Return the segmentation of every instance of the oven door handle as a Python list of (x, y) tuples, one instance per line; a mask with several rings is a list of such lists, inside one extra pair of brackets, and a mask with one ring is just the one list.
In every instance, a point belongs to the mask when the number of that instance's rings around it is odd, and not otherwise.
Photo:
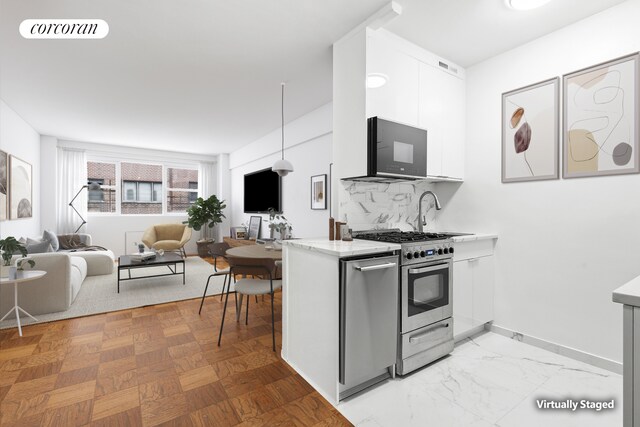
[(367, 266), (355, 266), (354, 269), (358, 271), (364, 272), (376, 270), (386, 269), (394, 267), (398, 264), (395, 263), (387, 263), (383, 264)]
[(443, 263), (442, 264), (438, 264), (433, 266), (421, 268), (411, 269), (408, 270), (409, 274), (420, 274), (438, 270), (448, 269), (450, 265)]
[(447, 328), (449, 327), (449, 323), (445, 323), (435, 326), (437, 327), (431, 328), (417, 335), (409, 337), (409, 341), (411, 343), (417, 343), (428, 337), (434, 331), (441, 328)]

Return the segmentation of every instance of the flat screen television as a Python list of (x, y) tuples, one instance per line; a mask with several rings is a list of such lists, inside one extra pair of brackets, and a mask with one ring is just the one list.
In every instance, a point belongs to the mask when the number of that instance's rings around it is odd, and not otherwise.
[(244, 175), (244, 213), (267, 213), (269, 208), (273, 208), (276, 212), (281, 212), (281, 177), (269, 168)]

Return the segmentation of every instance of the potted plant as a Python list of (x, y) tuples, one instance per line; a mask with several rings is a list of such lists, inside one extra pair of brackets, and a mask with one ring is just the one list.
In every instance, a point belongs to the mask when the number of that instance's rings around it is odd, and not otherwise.
[(290, 237), (292, 229), (292, 225), (288, 221), (283, 215), (277, 212), (273, 208), (269, 208), (269, 227), (271, 231), (271, 238), (273, 238), (276, 231), (280, 234), (280, 239), (284, 240)]
[[(14, 254), (19, 253), (23, 258), (27, 256), (27, 251), (24, 245), (11, 236), (4, 239), (0, 239), (0, 246), (1, 256), (3, 261), (0, 276), (5, 277), (9, 276), (9, 269), (11, 265), (11, 260)], [(29, 258), (28, 262), (32, 268), (35, 264), (35, 262)], [(15, 265), (20, 269), (22, 269), (22, 260), (18, 260), (19, 264)]]
[(198, 253), (199, 257), (205, 257), (209, 256), (207, 246), (214, 241), (214, 229), (215, 225), (222, 222), (223, 218), (226, 218), (222, 210), (226, 208), (224, 200), (220, 201), (215, 194), (206, 199), (199, 197), (187, 210), (188, 220), (182, 223), (187, 225), (195, 231), (203, 230), (202, 238), (197, 241)]

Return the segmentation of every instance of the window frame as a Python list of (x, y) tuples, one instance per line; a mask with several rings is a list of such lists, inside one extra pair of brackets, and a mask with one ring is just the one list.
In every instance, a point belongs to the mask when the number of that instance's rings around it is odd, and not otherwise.
[[(112, 186), (103, 186), (105, 189), (115, 189), (115, 212), (88, 212), (88, 216), (121, 216), (132, 217), (155, 216), (186, 216), (186, 211), (178, 212), (169, 212), (167, 202), (169, 191), (184, 191), (197, 193), (197, 197), (201, 197), (202, 187), (201, 178), (202, 176), (200, 163), (195, 162), (191, 163), (166, 161), (152, 161), (129, 157), (124, 158), (122, 157), (94, 155), (87, 153), (87, 162), (115, 164), (115, 180), (116, 184)], [(145, 214), (122, 214), (122, 189), (123, 185), (121, 163), (134, 163), (158, 166), (162, 166), (162, 179), (161, 183), (156, 181), (143, 181), (152, 183), (152, 196), (153, 194), (153, 183), (160, 183), (162, 187), (161, 198), (162, 209), (161, 213)], [(198, 189), (179, 189), (168, 188), (168, 168), (193, 170), (197, 172), (198, 185)], [(137, 201), (133, 203), (144, 203), (155, 204), (159, 202), (143, 202)], [(127, 180), (127, 182), (139, 182), (135, 181)]]

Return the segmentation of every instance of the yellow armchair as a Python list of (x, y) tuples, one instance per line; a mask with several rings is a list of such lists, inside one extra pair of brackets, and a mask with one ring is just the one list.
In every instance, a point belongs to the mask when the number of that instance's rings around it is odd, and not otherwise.
[(192, 233), (192, 229), (183, 224), (172, 223), (170, 224), (160, 224), (149, 227), (143, 234), (142, 241), (146, 246), (157, 250), (162, 249), (166, 251), (180, 251), (183, 256), (187, 256), (184, 248), (185, 244), (191, 239)]

